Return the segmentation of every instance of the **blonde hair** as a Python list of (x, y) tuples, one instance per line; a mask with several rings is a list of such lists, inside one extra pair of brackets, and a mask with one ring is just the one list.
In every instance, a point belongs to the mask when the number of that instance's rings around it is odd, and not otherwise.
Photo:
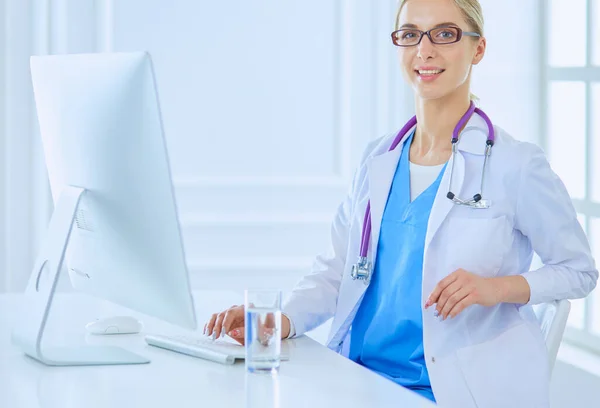
[[(470, 29), (482, 36), (484, 36), (484, 21), (483, 12), (479, 0), (453, 0), (456, 5), (460, 10), (464, 18)], [(396, 31), (398, 29), (400, 14), (404, 5), (410, 0), (399, 0), (399, 7), (396, 16), (395, 27)], [(471, 92), (470, 97), (471, 100), (478, 100), (479, 98)]]

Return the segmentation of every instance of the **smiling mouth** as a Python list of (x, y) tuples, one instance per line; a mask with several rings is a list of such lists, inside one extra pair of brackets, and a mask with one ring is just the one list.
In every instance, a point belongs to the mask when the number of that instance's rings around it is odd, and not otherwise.
[(415, 70), (415, 72), (419, 75), (424, 76), (428, 76), (437, 75), (442, 73), (446, 70), (443, 69), (439, 69), (441, 70)]

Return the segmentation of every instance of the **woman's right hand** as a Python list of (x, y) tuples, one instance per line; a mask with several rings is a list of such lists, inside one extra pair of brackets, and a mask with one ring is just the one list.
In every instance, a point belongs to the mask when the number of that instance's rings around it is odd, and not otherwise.
[[(204, 334), (218, 339), (222, 334), (226, 334), (243, 345), (244, 343), (245, 321), (245, 310), (244, 305), (235, 305), (219, 313), (214, 313), (204, 327)], [(288, 338), (290, 331), (290, 323), (288, 318), (282, 314), (281, 319), (281, 335), (282, 339)]]

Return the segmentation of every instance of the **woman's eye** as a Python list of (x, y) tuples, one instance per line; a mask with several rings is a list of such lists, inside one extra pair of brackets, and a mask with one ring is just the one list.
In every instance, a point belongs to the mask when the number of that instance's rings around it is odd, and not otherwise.
[(407, 32), (402, 35), (402, 39), (409, 39), (414, 38), (415, 34), (412, 32)]
[(438, 33), (438, 36), (445, 39), (453, 38), (454, 36), (454, 32), (452, 31), (440, 31), (442, 32)]

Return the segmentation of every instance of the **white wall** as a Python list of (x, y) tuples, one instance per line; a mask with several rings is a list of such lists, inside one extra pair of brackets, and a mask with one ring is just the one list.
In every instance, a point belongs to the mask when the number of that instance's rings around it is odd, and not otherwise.
[(0, 174), (0, 230), (2, 234), (0, 250), (0, 290), (11, 290), (24, 287), (32, 263), (33, 253), (38, 241), (38, 233), (42, 230), (35, 227), (36, 220), (46, 222), (45, 204), (39, 193), (44, 194), (44, 184), (41, 163), (37, 154), (39, 145), (34, 128), (34, 117), (32, 107), (32, 97), (28, 67), (29, 56), (43, 45), (37, 39), (38, 28), (34, 29), (37, 16), (35, 8), (36, 2), (5, 0), (0, 3), (1, 16), (0, 23), (0, 37), (2, 41), (0, 67), (0, 87), (2, 98), (0, 105), (0, 139), (2, 159)]
[[(0, 220), (0, 293), (6, 290), (6, 277), (7, 273), (6, 262), (6, 221), (7, 207), (6, 184), (6, 163), (7, 157), (6, 130), (5, 126), (0, 125)], [(6, 92), (5, 80), (6, 74), (6, 66), (7, 56), (5, 44), (6, 44), (6, 21), (4, 18), (0, 20), (0, 44), (3, 44), (0, 48), (0, 124), (5, 124), (6, 106), (5, 108), (6, 98), (4, 96)], [(6, 10), (5, 0), (0, 1), (0, 15), (6, 15)]]

